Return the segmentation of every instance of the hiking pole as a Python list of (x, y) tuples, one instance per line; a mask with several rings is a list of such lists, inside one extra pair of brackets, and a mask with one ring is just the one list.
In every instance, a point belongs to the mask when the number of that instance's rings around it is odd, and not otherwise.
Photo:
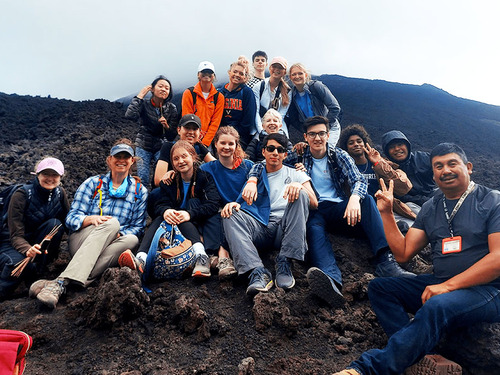
[[(26, 257), (26, 258), (17, 263), (11, 273), (11, 276), (15, 277), (19, 277), (27, 265), (29, 263), (33, 261), (35, 257)], [(56, 234), (62, 225), (63, 224), (58, 224), (44, 237), (40, 244), (40, 248), (43, 252), (44, 249), (47, 254), (47, 249), (51, 240), (55, 234)]]

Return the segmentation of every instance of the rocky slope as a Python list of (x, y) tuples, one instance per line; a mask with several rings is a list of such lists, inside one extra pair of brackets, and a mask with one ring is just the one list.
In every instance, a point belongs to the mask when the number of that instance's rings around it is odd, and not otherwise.
[[(337, 234), (331, 238), (344, 278), (345, 305), (338, 309), (332, 309), (310, 295), (305, 275), (306, 265), (295, 263), (296, 286), (289, 293), (277, 288), (252, 300), (245, 295), (246, 280), (219, 282), (215, 275), (206, 283), (197, 283), (191, 279), (173, 281), (152, 285), (153, 293), (147, 296), (141, 289), (137, 275), (127, 269), (109, 269), (100, 281), (86, 290), (71, 288), (54, 311), (48, 311), (29, 299), (24, 285), (18, 289), (14, 298), (0, 303), (0, 327), (25, 331), (34, 337), (34, 345), (28, 356), (27, 374), (109, 374), (149, 375), (172, 374), (328, 374), (341, 369), (366, 349), (384, 346), (386, 338), (370, 308), (366, 293), (368, 283), (374, 270), (369, 258), (370, 251), (365, 239), (354, 239)], [(67, 172), (63, 183), (71, 195), (87, 176), (106, 172), (105, 158), (113, 141), (120, 136), (134, 137), (137, 125), (123, 118), (125, 109), (118, 104), (102, 101), (78, 102), (0, 94), (0, 187), (19, 181), (27, 180), (35, 162), (45, 155), (53, 155), (64, 161)], [(448, 357), (460, 363), (468, 374), (485, 374), (500, 373), (498, 327), (490, 325), (471, 331), (453, 333), (443, 347)], [(56, 263), (51, 266), (46, 276), (55, 277), (69, 260), (64, 250)], [(266, 264), (272, 269), (274, 254), (269, 253), (264, 256)], [(425, 260), (417, 263), (417, 271), (426, 269)], [(487, 339), (477, 340), (477, 330)]]

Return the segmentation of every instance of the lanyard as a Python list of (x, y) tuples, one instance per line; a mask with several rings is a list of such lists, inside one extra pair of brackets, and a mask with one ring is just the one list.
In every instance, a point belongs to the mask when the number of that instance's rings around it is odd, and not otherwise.
[(443, 197), (443, 205), (446, 218), (448, 223), (451, 236), (452, 237), (454, 237), (453, 229), (451, 223), (454, 217), (458, 211), (466, 197), (471, 193), (474, 188), (475, 184), (473, 181), (470, 181), (468, 186), (466, 190), (462, 195), (455, 206), (450, 216), (445, 201), (445, 197)]

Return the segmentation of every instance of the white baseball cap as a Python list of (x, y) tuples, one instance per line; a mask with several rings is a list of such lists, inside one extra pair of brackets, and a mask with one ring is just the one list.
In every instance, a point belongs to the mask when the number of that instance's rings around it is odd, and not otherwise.
[(215, 69), (214, 64), (208, 61), (203, 61), (199, 64), (198, 68), (198, 72), (200, 72), (204, 70), (211, 70), (215, 75)]

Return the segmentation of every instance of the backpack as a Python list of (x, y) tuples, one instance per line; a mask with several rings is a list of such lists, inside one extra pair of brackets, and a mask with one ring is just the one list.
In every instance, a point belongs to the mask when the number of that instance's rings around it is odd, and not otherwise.
[[(132, 176), (136, 182), (136, 187), (134, 193), (134, 201), (136, 201), (142, 197), (141, 188), (141, 181), (138, 177), (134, 176)], [(100, 175), (102, 176), (99, 176), (99, 182), (95, 189), (92, 198), (93, 200), (100, 191), (102, 187), (103, 182), (102, 177), (103, 179), (104, 175)]]
[(25, 356), (27, 352), (31, 347), (33, 343), (32, 337), (21, 331), (17, 331), (4, 329), (0, 329), (0, 374), (11, 374), (22, 375), (24, 371), (26, 363)]
[(0, 192), (0, 212), (1, 216), (0, 219), (0, 233), (3, 232), (7, 225), (8, 209), (10, 201), (12, 196), (18, 189), (23, 188), (26, 194), (27, 204), (28, 205), (31, 199), (32, 195), (32, 185), (15, 184), (8, 187)]
[[(194, 86), (192, 86), (187, 89), (191, 92), (193, 103), (194, 113), (192, 114), (196, 114), (197, 111), (196, 106), (197, 95), (194, 91)], [(218, 90), (213, 97), (214, 102), (214, 106), (216, 107), (218, 99), (219, 94)]]
[(169, 279), (180, 278), (191, 271), (196, 262), (196, 255), (192, 247), (192, 242), (184, 237), (176, 225), (170, 225), (164, 220), (155, 233), (148, 252), (143, 280), (147, 282), (151, 280), (162, 281)]

